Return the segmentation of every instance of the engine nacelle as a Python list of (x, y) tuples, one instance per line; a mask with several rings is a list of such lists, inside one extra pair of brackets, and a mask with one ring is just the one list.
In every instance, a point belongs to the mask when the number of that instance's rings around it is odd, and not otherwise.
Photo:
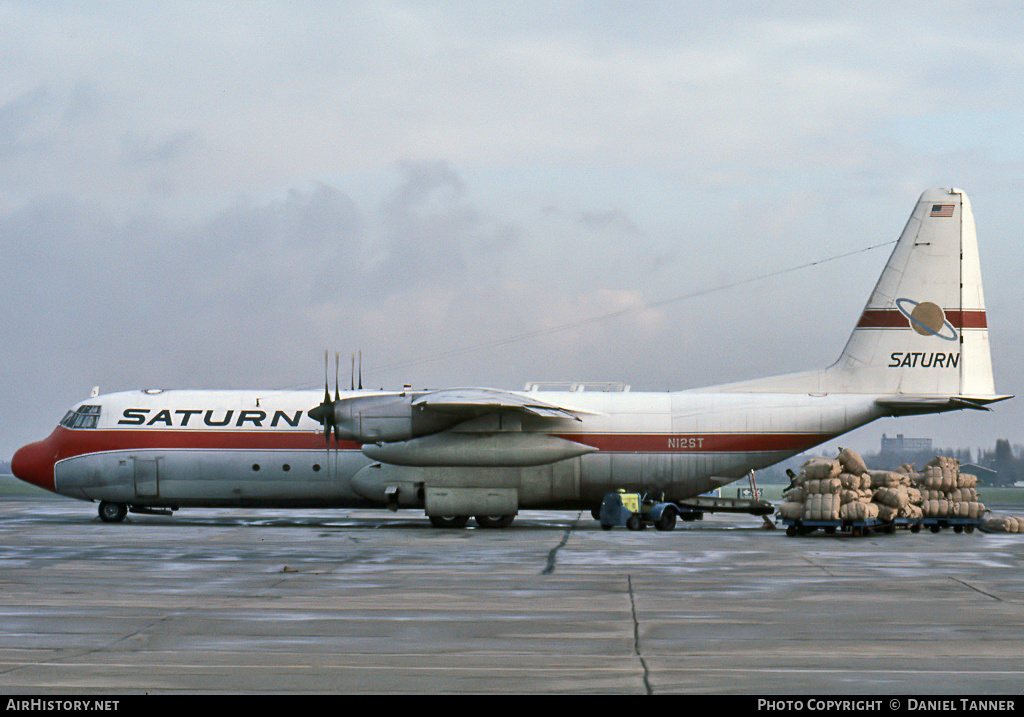
[(413, 406), (412, 403), (420, 394), (402, 393), (362, 396), (343, 399), (334, 403), (336, 429), (340, 438), (365, 443), (403, 441), (444, 430), (457, 423), (462, 419), (427, 409), (423, 406)]
[(411, 466), (500, 466), (521, 467), (543, 465), (595, 452), (597, 448), (541, 433), (504, 432), (492, 433), (469, 433), (446, 431), (406, 441), (382, 442), (363, 445), (361, 451), (371, 459), (389, 464)]

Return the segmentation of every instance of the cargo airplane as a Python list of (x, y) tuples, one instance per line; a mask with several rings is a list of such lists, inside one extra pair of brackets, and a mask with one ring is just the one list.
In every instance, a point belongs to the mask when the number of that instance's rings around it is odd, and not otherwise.
[(506, 527), (520, 509), (594, 509), (608, 490), (621, 489), (662, 494), (675, 502), (693, 497), (809, 449), (882, 417), (977, 409), (1010, 397), (995, 393), (973, 215), (967, 196), (957, 188), (923, 192), (837, 362), (824, 369), (675, 392), (501, 390), (486, 388), (385, 391), (316, 392), (147, 390), (98, 395), (72, 407), (48, 437), (19, 449), (11, 466), (16, 477), (64, 496), (98, 503), (99, 518), (114, 523), (131, 511), (167, 513), (183, 507), (385, 508), (424, 511), (434, 525), (463, 527), (472, 516), (481, 527)]

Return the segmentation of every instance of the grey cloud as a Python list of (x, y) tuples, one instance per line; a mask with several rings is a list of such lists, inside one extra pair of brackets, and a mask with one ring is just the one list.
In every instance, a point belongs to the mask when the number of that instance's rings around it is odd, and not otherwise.
[(48, 109), (50, 102), (48, 89), (41, 86), (33, 90), (23, 93), (14, 99), (0, 106), (0, 158), (8, 158), (22, 153), (41, 149), (45, 144), (38, 138), (31, 138), (31, 131)]
[(461, 277), (480, 259), (499, 257), (509, 248), (518, 244), (521, 238), (521, 230), (513, 224), (491, 217), (466, 199), (467, 191), (460, 175), (443, 160), (402, 163), (403, 181), (382, 204), (378, 212), (379, 248), (383, 253), (378, 269), (381, 277), (388, 281), (398, 278), (407, 283), (417, 283), (442, 274), (452, 278)]
[(92, 114), (99, 106), (98, 92), (93, 83), (86, 79), (81, 79), (74, 86), (62, 115), (62, 119), (65, 124), (72, 124), (80, 121)]
[(121, 138), (123, 159), (130, 164), (161, 164), (180, 159), (186, 156), (200, 145), (199, 133), (194, 130), (185, 130), (174, 133), (167, 137), (155, 140), (151, 135), (139, 136), (129, 132), (124, 134)]
[(446, 193), (458, 198), (465, 194), (465, 186), (460, 176), (443, 160), (409, 161), (400, 162), (399, 167), (406, 175), (402, 184), (394, 190), (387, 204), (391, 206), (407, 209), (423, 204), (433, 196)]
[(591, 230), (606, 231), (611, 231), (626, 234), (639, 234), (643, 231), (630, 217), (620, 210), (613, 209), (601, 211), (584, 211), (579, 214), (578, 220), (581, 225)]

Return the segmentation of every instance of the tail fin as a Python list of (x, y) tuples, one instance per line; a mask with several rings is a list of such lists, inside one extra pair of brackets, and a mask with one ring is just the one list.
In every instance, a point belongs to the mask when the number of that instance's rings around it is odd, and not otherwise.
[(838, 362), (827, 371), (832, 390), (853, 393), (880, 393), (949, 396), (993, 396), (994, 386), (974, 219), (969, 200), (960, 189), (940, 189), (923, 192)]
[(733, 384), (722, 389), (730, 391), (785, 392), (805, 391), (829, 393), (891, 394), (894, 413), (926, 412), (980, 406), (1002, 398), (995, 393), (974, 220), (967, 194), (958, 189), (933, 189), (922, 193), (838, 361), (826, 370)]

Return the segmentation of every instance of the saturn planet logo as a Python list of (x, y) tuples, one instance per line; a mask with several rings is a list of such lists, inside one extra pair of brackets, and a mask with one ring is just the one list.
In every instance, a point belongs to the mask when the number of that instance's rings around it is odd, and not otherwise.
[(957, 340), (958, 336), (955, 329), (947, 319), (941, 307), (931, 302), (916, 302), (909, 299), (902, 298), (896, 300), (896, 305), (899, 310), (910, 322), (910, 327), (923, 336), (937, 336), (945, 340), (952, 341)]

